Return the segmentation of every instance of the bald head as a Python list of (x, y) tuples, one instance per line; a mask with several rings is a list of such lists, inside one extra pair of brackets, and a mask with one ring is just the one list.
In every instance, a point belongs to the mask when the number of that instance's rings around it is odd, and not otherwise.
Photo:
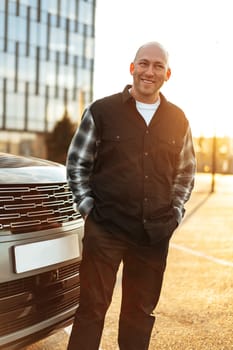
[(150, 50), (154, 50), (160, 53), (163, 57), (168, 67), (168, 63), (169, 57), (167, 50), (164, 47), (163, 45), (158, 42), (154, 41), (146, 43), (140, 47), (139, 48), (136, 53), (134, 60), (134, 62), (141, 58), (145, 51)]

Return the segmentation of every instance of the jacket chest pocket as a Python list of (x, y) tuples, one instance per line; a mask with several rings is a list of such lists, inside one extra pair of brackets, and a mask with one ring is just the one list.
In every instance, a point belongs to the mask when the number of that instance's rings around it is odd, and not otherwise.
[(164, 173), (168, 174), (170, 172), (172, 175), (179, 161), (179, 159), (180, 153), (182, 149), (182, 142), (173, 137), (160, 137), (156, 139), (156, 140), (153, 147), (153, 155), (154, 165), (158, 172), (164, 174)]
[(171, 137), (158, 137), (155, 143), (155, 147), (157, 150), (157, 152), (161, 152), (167, 154), (175, 155), (179, 155), (182, 149), (182, 141), (174, 137), (170, 136)]
[(130, 151), (134, 149), (134, 151), (136, 146), (137, 148), (138, 137), (134, 135), (130, 134), (123, 130), (111, 129), (107, 130), (105, 130), (102, 135), (100, 142), (100, 148), (105, 148), (103, 149), (109, 148), (112, 150), (119, 150), (123, 152), (123, 153), (126, 152)]

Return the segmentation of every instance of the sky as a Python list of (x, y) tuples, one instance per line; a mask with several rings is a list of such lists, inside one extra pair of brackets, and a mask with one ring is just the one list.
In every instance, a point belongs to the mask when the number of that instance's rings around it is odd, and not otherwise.
[(139, 46), (149, 41), (159, 41), (165, 46), (169, 53), (172, 73), (170, 80), (163, 86), (161, 91), (169, 100), (182, 108), (190, 122), (194, 136), (233, 136), (233, 127), (231, 122), (233, 118), (232, 97), (233, 67), (233, 46), (232, 35), (233, 31), (232, 10), (232, 0), (97, 0), (96, 9), (96, 33), (94, 87), (94, 99), (122, 91), (125, 85), (132, 82), (132, 78), (129, 72), (129, 66)]

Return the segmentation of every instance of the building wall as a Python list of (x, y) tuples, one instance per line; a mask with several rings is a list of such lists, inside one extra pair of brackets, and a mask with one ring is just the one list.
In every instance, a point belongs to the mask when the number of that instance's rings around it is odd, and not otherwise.
[(43, 134), (52, 130), (55, 124), (62, 116), (66, 108), (73, 121), (78, 121), (80, 110), (80, 95), (83, 104), (88, 104), (92, 98), (94, 58), (95, 26), (95, 0), (0, 0), (0, 7), (0, 141), (0, 151), (8, 151), (17, 153), (38, 155), (41, 151), (33, 143), (43, 142)]

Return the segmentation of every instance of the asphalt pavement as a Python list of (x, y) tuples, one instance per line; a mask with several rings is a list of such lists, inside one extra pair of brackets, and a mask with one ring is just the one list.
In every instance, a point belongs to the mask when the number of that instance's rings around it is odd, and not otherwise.
[[(233, 270), (233, 175), (226, 175), (198, 174), (194, 190), (190, 200), (186, 206), (186, 214), (182, 223), (172, 238), (166, 273), (161, 298), (157, 310), (157, 319), (156, 326), (153, 332), (150, 350), (233, 350), (233, 337), (232, 333), (233, 315), (233, 286), (232, 282)], [(117, 326), (121, 295), (120, 283), (117, 283), (112, 304), (107, 315), (101, 348), (103, 350), (117, 350), (116, 340), (117, 336)], [(67, 345), (69, 328), (27, 348), (27, 350), (65, 350)]]

